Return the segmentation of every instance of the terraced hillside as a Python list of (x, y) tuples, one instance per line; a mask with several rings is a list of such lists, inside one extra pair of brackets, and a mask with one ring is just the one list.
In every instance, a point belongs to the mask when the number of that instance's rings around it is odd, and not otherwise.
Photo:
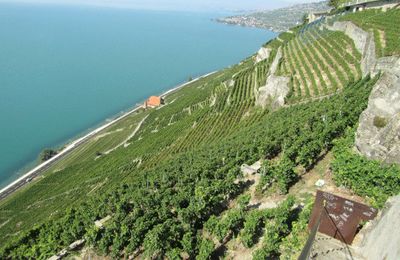
[(400, 55), (400, 27), (395, 21), (400, 22), (400, 9), (394, 9), (384, 12), (378, 9), (374, 10), (366, 10), (362, 12), (352, 13), (346, 15), (340, 18), (340, 20), (345, 21), (351, 21), (361, 28), (366, 31), (372, 32), (374, 35), (376, 46), (377, 57)]
[(297, 101), (306, 98), (316, 97), (332, 93), (358, 79), (362, 76), (360, 65), (361, 55), (356, 49), (351, 39), (341, 32), (335, 31), (330, 31), (326, 29), (321, 29), (320, 23), (313, 26), (309, 26), (297, 32), (295, 36), (290, 40), (282, 44), (283, 55), (283, 59), (280, 65), (279, 73), (290, 77), (290, 92), (287, 99)]
[[(34, 185), (30, 185), (18, 193), (14, 197), (2, 202), (1, 227), (1, 239), (5, 240), (12, 234), (18, 234), (19, 230), (24, 230), (30, 227), (39, 220), (44, 222), (57, 216), (65, 207), (85, 200), (101, 190), (109, 188), (125, 179), (135, 180), (131, 172), (150, 169), (169, 158), (198, 146), (202, 143), (211, 144), (220, 137), (237, 129), (257, 120), (267, 112), (254, 109), (254, 98), (257, 87), (264, 82), (269, 63), (265, 61), (255, 65), (252, 60), (248, 59), (241, 64), (220, 72), (196, 82), (185, 88), (166, 97), (166, 105), (159, 109), (140, 111), (110, 128), (104, 130), (87, 143), (50, 168)], [(135, 132), (140, 122), (142, 127)]]
[[(336, 189), (335, 183), (351, 188), (365, 202), (380, 207), (388, 197), (400, 191), (400, 169), (396, 166), (383, 166), (378, 162), (371, 162), (353, 152), (354, 132), (360, 113), (366, 108), (369, 95), (379, 76), (361, 78), (359, 64), (360, 56), (351, 40), (343, 34), (310, 26), (294, 28), (265, 45), (271, 52), (268, 58), (258, 63), (251, 57), (236, 65), (194, 82), (165, 97), (165, 105), (155, 109), (141, 110), (96, 135), (89, 141), (54, 165), (33, 182), (0, 203), (0, 259), (24, 258), (45, 259), (65, 249), (74, 255), (82, 253), (68, 248), (71, 243), (84, 239), (85, 250), (97, 255), (106, 255), (112, 258), (185, 259), (207, 259), (221, 257), (265, 259), (281, 257), (285, 259), (296, 258), (307, 238), (307, 223), (312, 203), (311, 195), (315, 190), (314, 179), (325, 178), (332, 189)], [(280, 108), (262, 107), (255, 105), (261, 89), (266, 83), (280, 47), (284, 57), (279, 64), (279, 74), (291, 77), (290, 104)], [(260, 164), (260, 172), (253, 175), (241, 171), (241, 164)], [(369, 178), (351, 174), (356, 168)], [(333, 176), (326, 174), (333, 163)]]

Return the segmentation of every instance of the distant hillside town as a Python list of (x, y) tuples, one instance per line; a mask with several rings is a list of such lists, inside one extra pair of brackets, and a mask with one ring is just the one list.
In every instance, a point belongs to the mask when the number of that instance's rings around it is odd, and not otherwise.
[(246, 14), (233, 16), (222, 18), (217, 19), (217, 21), (222, 23), (229, 24), (252, 27), (263, 28), (273, 31), (277, 32), (281, 32), (286, 31), (290, 28), (298, 24), (303, 22), (305, 16), (310, 13), (321, 12), (325, 12), (331, 9), (328, 5), (328, 1), (322, 1), (322, 2), (302, 4), (294, 5), (289, 7), (272, 10), (268, 10), (262, 11)]

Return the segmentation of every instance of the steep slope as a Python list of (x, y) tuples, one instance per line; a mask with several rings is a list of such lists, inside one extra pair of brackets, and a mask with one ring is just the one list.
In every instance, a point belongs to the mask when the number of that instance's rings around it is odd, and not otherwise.
[(347, 14), (341, 17), (339, 22), (335, 22), (330, 28), (342, 31), (347, 35), (353, 39), (358, 49), (363, 55), (361, 66), (364, 75), (369, 73), (376, 74), (380, 72), (383, 74), (381, 78), (377, 83), (370, 96), (368, 108), (362, 113), (357, 133), (356, 144), (358, 150), (363, 154), (369, 158), (381, 160), (390, 163), (400, 163), (400, 142), (398, 134), (400, 130), (399, 119), (400, 105), (400, 31), (398, 27), (393, 25), (394, 21), (400, 21), (400, 9), (393, 9), (385, 12), (378, 10), (367, 10), (362, 12)]
[[(367, 108), (369, 96), (379, 77), (363, 76), (360, 65), (362, 57), (352, 40), (342, 32), (328, 30), (325, 23), (316, 23), (295, 28), (263, 46), (263, 51), (236, 65), (197, 81), (165, 97), (166, 104), (159, 108), (139, 111), (95, 136), (86, 144), (49, 169), (44, 175), (0, 204), (0, 258), (46, 258), (61, 252), (67, 252), (74, 242), (80, 241), (100, 255), (107, 255), (113, 258), (187, 258), (207, 259), (211, 257), (236, 255), (235, 248), (242, 248), (244, 253), (256, 259), (296, 257), (307, 238), (307, 223), (311, 206), (310, 194), (316, 189), (305, 185), (305, 176), (314, 174), (325, 155), (327, 160), (323, 171), (317, 176), (348, 188), (375, 206), (382, 206), (388, 197), (399, 192), (400, 182), (400, 169), (396, 166), (382, 166), (379, 162), (369, 161), (353, 151), (354, 133), (361, 113)], [(255, 163), (261, 167), (260, 172), (253, 176), (241, 172), (241, 165)], [(277, 80), (281, 87), (271, 90)], [(329, 168), (330, 163), (333, 171), (332, 178)]]
[[(281, 91), (273, 91), (272, 95), (267, 92), (267, 94), (262, 93), (258, 99), (263, 101), (258, 103), (264, 105), (268, 102), (266, 96), (271, 96), (272, 100), (283, 99), (288, 103), (294, 103), (320, 97), (326, 96), (332, 94), (355, 81), (368, 74), (362, 72), (361, 64), (362, 56), (351, 38), (346, 35), (342, 32), (335, 30), (328, 30), (324, 20), (321, 20), (301, 27), (297, 27), (287, 32), (280, 34), (277, 39), (272, 40), (261, 49), (263, 53), (275, 53), (271, 50), (278, 50), (279, 56), (276, 61), (277, 65), (277, 69), (269, 72), (268, 89), (271, 90), (275, 88)], [(259, 52), (258, 57), (259, 61), (263, 56)], [(288, 91), (280, 93), (283, 89), (288, 89)], [(288, 79), (283, 80), (280, 76)], [(278, 102), (282, 106), (282, 102)]]
[(350, 21), (359, 27), (373, 35), (376, 45), (376, 53), (378, 57), (391, 56), (396, 56), (400, 55), (400, 48), (399, 44), (400, 30), (399, 26), (394, 26), (393, 21), (398, 21), (400, 14), (400, 9), (396, 8), (391, 10), (385, 11), (378, 9), (366, 10), (362, 12), (347, 14), (339, 19), (342, 21)]
[[(330, 146), (333, 139), (341, 135), (346, 127), (356, 124), (359, 114), (365, 107), (367, 98), (373, 83), (367, 79), (332, 98), (317, 102), (281, 109), (273, 113), (267, 114), (232, 135), (174, 156), (170, 159), (160, 159), (155, 167), (140, 168), (153, 161), (144, 162), (138, 170), (135, 163), (131, 166), (130, 161), (136, 158), (126, 155), (130, 159), (111, 157), (114, 162), (109, 169), (104, 163), (109, 164), (108, 155), (101, 160), (96, 160), (94, 166), (98, 177), (106, 175), (109, 180), (92, 195), (88, 194), (85, 200), (66, 212), (59, 212), (61, 218), (55, 218), (27, 233), (22, 233), (17, 240), (11, 238), (11, 244), (5, 248), (4, 254), (12, 256), (21, 255), (36, 257), (41, 255), (50, 256), (76, 240), (86, 237), (88, 243), (94, 245), (100, 252), (114, 255), (131, 254), (142, 245), (145, 256), (169, 254), (173, 249), (190, 254), (205, 254), (202, 250), (202, 239), (195, 235), (211, 214), (216, 214), (226, 207), (226, 201), (232, 200), (246, 188), (245, 183), (234, 181), (239, 177), (238, 166), (245, 162), (257, 160), (261, 157), (273, 158), (285, 148), (285, 155), (278, 163), (275, 170), (270, 173), (276, 176), (276, 183), (271, 183), (279, 192), (286, 193), (288, 188), (297, 179), (294, 167), (298, 165), (307, 168), (318, 160), (318, 155)], [(63, 193), (57, 200), (46, 205), (42, 199), (39, 204), (31, 200), (19, 202), (28, 206), (14, 204), (18, 198), (3, 206), (3, 210), (14, 210), (18, 207), (31, 211), (42, 211), (62, 200), (65, 200), (74, 193)], [(60, 174), (68, 174), (67, 169), (49, 176), (32, 186), (36, 191), (47, 184), (52, 184), (53, 189)], [(197, 241), (199, 248), (188, 251), (180, 245), (187, 236), (192, 241)], [(94, 221), (108, 216), (112, 216), (105, 229), (99, 229), (94, 226)], [(90, 174), (90, 167), (81, 165), (68, 170), (75, 179), (74, 171), (83, 170)], [(112, 181), (114, 175), (122, 180), (123, 184), (113, 188)], [(243, 222), (239, 221), (237, 226), (227, 226), (227, 231), (220, 236), (223, 240), (230, 229), (239, 228)], [(291, 214), (289, 210), (281, 221), (289, 221)], [(87, 193), (88, 188), (75, 184), (75, 189), (81, 189)], [(258, 254), (275, 254), (275, 252), (262, 251)], [(104, 168), (109, 170), (103, 175), (99, 169)], [(324, 116), (330, 121), (315, 120)], [(338, 104), (343, 108), (339, 111), (334, 109)], [(245, 216), (248, 212), (243, 209), (241, 215)], [(33, 195), (29, 188), (25, 193)], [(120, 153), (127, 152), (120, 148)], [(282, 233), (278, 230), (270, 232)]]

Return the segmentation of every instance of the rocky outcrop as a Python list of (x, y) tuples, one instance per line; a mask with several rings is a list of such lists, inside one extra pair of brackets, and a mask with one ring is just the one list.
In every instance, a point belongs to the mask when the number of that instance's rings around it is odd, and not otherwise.
[(285, 98), (288, 94), (289, 90), (288, 84), (290, 80), (288, 77), (276, 76), (270, 76), (267, 81), (267, 84), (259, 89), (259, 95), (256, 101), (256, 105), (262, 106), (264, 109), (268, 104), (274, 109), (283, 106), (285, 102)]
[(350, 22), (336, 22), (331, 26), (326, 26), (328, 30), (341, 31), (343, 32), (353, 40), (357, 49), (362, 55), (361, 66), (361, 70), (364, 77), (368, 74), (374, 75), (378, 72), (375, 67), (376, 63), (375, 44), (374, 40), (374, 36), (370, 33), (364, 31), (352, 23)]
[(383, 73), (381, 77), (374, 87), (369, 99), (368, 108), (362, 113), (356, 135), (356, 147), (358, 151), (369, 158), (383, 161), (387, 163), (400, 163), (400, 63), (399, 57), (388, 57), (377, 59), (375, 52), (375, 42), (372, 34), (364, 31), (350, 22), (336, 22), (331, 26), (327, 26), (328, 29), (342, 31), (353, 40), (358, 51), (362, 54), (361, 69), (364, 77), (369, 73), (373, 76), (379, 72)]
[(261, 106), (264, 108), (269, 105), (274, 109), (283, 106), (285, 102), (285, 98), (289, 92), (289, 88), (288, 84), (290, 80), (288, 77), (280, 76), (276, 76), (275, 73), (278, 67), (280, 59), (282, 58), (282, 53), (281, 48), (279, 48), (273, 62), (272, 63), (270, 69), (268, 73), (269, 75), (266, 81), (266, 85), (259, 88), (258, 93), (256, 100), (256, 105)]
[(385, 206), (385, 208), (375, 220), (367, 225), (362, 231), (363, 238), (357, 251), (367, 259), (380, 259), (395, 260), (400, 259), (400, 232), (398, 232), (398, 228), (400, 225), (400, 196), (396, 196), (388, 200)]
[(375, 67), (384, 73), (374, 87), (370, 96), (367, 109), (361, 115), (358, 129), (356, 135), (356, 146), (359, 152), (360, 152), (369, 158), (383, 161), (387, 163), (400, 163), (400, 58), (391, 57), (379, 59)]
[(268, 59), (271, 53), (271, 49), (263, 47), (257, 52), (255, 59), (255, 62), (258, 63), (263, 60)]

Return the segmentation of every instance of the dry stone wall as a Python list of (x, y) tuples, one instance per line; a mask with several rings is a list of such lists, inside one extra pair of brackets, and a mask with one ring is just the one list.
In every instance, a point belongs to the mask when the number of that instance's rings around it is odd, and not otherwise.
[(382, 160), (387, 163), (400, 163), (400, 58), (390, 57), (392, 58), (383, 58), (379, 60), (376, 67), (384, 73), (374, 87), (370, 96), (367, 109), (361, 115), (356, 136), (356, 147), (361, 153), (372, 159)]
[(377, 219), (370, 223), (368, 225), (362, 232), (364, 237), (356, 251), (358, 252), (367, 259), (377, 259), (396, 260), (400, 259), (400, 238), (399, 234), (400, 220), (400, 195), (388, 200), (383, 211), (380, 214)]
[(273, 108), (277, 108), (283, 106), (285, 102), (285, 98), (289, 92), (289, 88), (288, 84), (290, 80), (288, 77), (282, 76), (276, 76), (275, 73), (277, 69), (279, 62), (282, 57), (282, 51), (280, 46), (268, 72), (269, 76), (267, 78), (266, 85), (259, 88), (258, 93), (256, 100), (256, 105), (261, 106), (264, 108), (269, 105)]
[(338, 30), (343, 32), (353, 40), (357, 49), (362, 55), (362, 62), (361, 67), (363, 75), (371, 74), (373, 76), (379, 72), (383, 73), (381, 77), (374, 87), (370, 96), (367, 109), (361, 114), (356, 136), (356, 147), (358, 151), (369, 158), (383, 161), (387, 163), (400, 163), (400, 57), (385, 57), (376, 59), (374, 38), (372, 34), (364, 31), (350, 22), (336, 22), (331, 26), (326, 27), (331, 30)]
[(262, 62), (261, 61), (269, 58), (271, 51), (271, 49), (263, 47), (261, 48), (260, 48), (256, 55), (255, 59), (256, 63)]
[(370, 73), (370, 74), (375, 75), (377, 72), (375, 68), (376, 62), (376, 58), (374, 37), (372, 34), (364, 31), (360, 28), (355, 25), (351, 22), (336, 22), (331, 26), (326, 26), (328, 30), (341, 31), (343, 32), (353, 40), (357, 49), (362, 55), (361, 66), (361, 70), (364, 76)]

